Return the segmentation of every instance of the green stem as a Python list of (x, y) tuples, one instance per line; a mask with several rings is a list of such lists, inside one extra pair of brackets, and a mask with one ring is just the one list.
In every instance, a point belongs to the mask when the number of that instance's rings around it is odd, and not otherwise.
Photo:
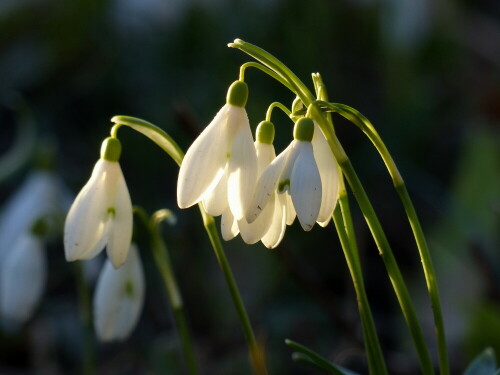
[(80, 316), (82, 320), (84, 337), (82, 372), (83, 375), (93, 375), (95, 372), (95, 352), (93, 331), (92, 310), (90, 299), (90, 291), (84, 275), (82, 261), (74, 262), (74, 268), (79, 302)]
[(275, 108), (279, 108), (280, 109), (289, 117), (291, 116), (291, 112), (286, 106), (279, 102), (274, 102), (269, 105), (269, 106), (266, 113), (266, 121), (271, 121), (272, 113)]
[(427, 375), (435, 374), (430, 357), (416, 313), (407, 288), (398, 266), (397, 262), (376, 214), (366, 193), (350, 161), (333, 131), (329, 126), (318, 105), (314, 103), (309, 106), (308, 112), (318, 124), (322, 130), (353, 192), (368, 225), (384, 263), (403, 313), (406, 322), (409, 328), (419, 357), (423, 372)]
[(245, 72), (247, 68), (251, 67), (256, 68), (267, 74), (284, 85), (289, 89), (293, 92), (293, 90), (289, 83), (285, 80), (279, 75), (272, 70), (263, 65), (259, 63), (253, 62), (248, 62), (244, 64), (240, 67), (239, 81), (244, 81), (245, 79)]
[(157, 225), (155, 228), (152, 224), (151, 233), (151, 244), (156, 265), (161, 276), (167, 293), (168, 299), (172, 309), (175, 323), (181, 340), (181, 345), (188, 369), (189, 374), (194, 375), (200, 374), (199, 368), (197, 362), (195, 352), (186, 318), (182, 299), (172, 267), (168, 250), (160, 234)]
[(441, 302), (434, 268), (423, 231), (414, 207), (404, 183), (396, 188), (408, 217), (417, 245), (420, 254), (422, 266), (423, 267), (434, 316), (436, 336), (437, 336), (440, 375), (447, 375), (450, 373), (445, 331), (441, 306)]
[(209, 237), (216, 256), (225, 278), (242, 327), (246, 339), (250, 350), (250, 357), (255, 375), (266, 375), (267, 373), (263, 349), (258, 344), (256, 339), (247, 313), (240, 294), (233, 274), (223, 249), (213, 217), (209, 216), (204, 210), (201, 204), (198, 205), (201, 213), (206, 231)]
[(245, 42), (240, 39), (236, 39), (233, 43), (229, 43), (228, 46), (232, 48), (237, 48), (251, 56), (275, 72), (293, 88), (292, 90), (296, 95), (300, 97), (304, 104), (312, 102), (314, 98), (310, 92), (301, 80), (287, 67), (280, 61), (268, 52), (255, 45)]
[(409, 195), (405, 184), (394, 161), (382, 139), (370, 121), (355, 109), (345, 105), (336, 103), (318, 103), (327, 109), (335, 111), (355, 124), (365, 133), (374, 145), (382, 158), (388, 170), (396, 190), (400, 198), (411, 226), (420, 256), (433, 311), (438, 348), (440, 375), (449, 375), (449, 365), (444, 324), (438, 287), (434, 268), (426, 240), (412, 201)]
[[(199, 205), (201, 215), (208, 235), (217, 259), (224, 275), (244, 333), (246, 339), (249, 347), (250, 357), (255, 375), (267, 375), (267, 371), (265, 363), (264, 352), (258, 345), (249, 319), (235, 280), (221, 244), (217, 229), (213, 218), (206, 213), (201, 205)], [(180, 148), (166, 132), (151, 123), (137, 118), (126, 116), (114, 116), (111, 121), (116, 123), (113, 129), (121, 125), (126, 125), (141, 133), (149, 138), (160, 147), (180, 166), (184, 155)], [(116, 137), (116, 132), (112, 131), (112, 135)]]
[[(352, 219), (348, 197), (344, 179), (339, 167), (335, 166), (339, 169), (339, 184), (338, 203), (333, 214), (333, 220), (335, 224), (355, 289), (363, 331), (363, 335), (370, 373), (374, 375), (387, 374), (387, 369), (380, 344), (371, 309), (365, 289), (356, 236)], [(328, 100), (328, 94), (320, 74), (315, 72), (312, 76), (317, 97), (323, 100)], [(331, 129), (334, 129), (331, 114), (326, 112), (325, 117)]]
[(334, 211), (333, 218), (336, 227), (353, 283), (357, 298), (359, 312), (360, 314), (366, 351), (369, 365), (370, 374), (376, 375), (387, 374), (387, 370), (372, 314), (369, 302), (366, 294), (361, 266), (359, 259), (359, 254), (352, 222), (347, 193), (344, 187), (339, 194), (339, 203)]
[(167, 133), (160, 128), (149, 122), (141, 119), (129, 116), (115, 116), (110, 120), (117, 124), (112, 128), (111, 135), (115, 137), (117, 130), (120, 126), (125, 125), (143, 134), (155, 143), (161, 148), (180, 166), (184, 155), (181, 149)]
[(346, 160), (341, 166), (346, 176), (365, 218), (387, 270), (392, 284), (406, 321), (410, 329), (417, 352), (421, 363), (422, 369), (424, 374), (434, 374), (433, 368), (420, 325), (417, 318), (416, 313), (407, 288), (387, 239), (379, 221), (362, 185), (349, 160)]

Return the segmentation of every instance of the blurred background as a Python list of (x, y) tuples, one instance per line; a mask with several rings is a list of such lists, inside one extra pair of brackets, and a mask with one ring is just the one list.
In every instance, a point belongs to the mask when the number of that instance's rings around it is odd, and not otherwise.
[[(474, 356), (490, 345), (500, 354), (500, 4), (495, 0), (432, 1), (428, 0), (257, 0), (253, 1), (197, 0), (1, 0), (0, 7), (0, 206), (5, 220), (8, 203), (38, 169), (51, 170), (66, 206), (89, 178), (103, 139), (109, 134), (111, 116), (118, 114), (140, 117), (164, 128), (185, 150), (224, 103), (227, 87), (238, 78), (239, 66), (250, 58), (225, 46), (236, 37), (258, 45), (280, 58), (312, 89), (310, 73), (321, 72), (332, 101), (352, 105), (372, 121), (387, 144), (407, 184), (427, 235), (441, 290), (453, 373), (459, 373)], [(320, 372), (293, 362), (284, 338), (296, 340), (343, 366), (367, 374), (355, 294), (333, 225), (304, 233), (296, 221), (277, 250), (268, 250), (261, 245), (246, 246), (239, 237), (224, 244), (257, 335), (265, 347), (271, 374), (311, 374)], [(119, 132), (123, 147), (121, 164), (133, 202), (151, 211), (166, 207), (175, 211), (179, 224), (164, 229), (204, 374), (250, 374), (244, 339), (229, 294), (196, 208), (180, 211), (175, 200), (177, 166), (147, 138), (124, 127)], [(65, 262), (60, 231), (46, 242), (48, 276), (42, 299), (27, 322), (19, 326), (3, 322), (0, 337), (0, 374), (79, 374), (82, 370), (85, 329), (80, 316), (74, 265)], [(101, 345), (92, 338), (96, 374), (185, 374), (170, 310), (150, 253), (148, 240), (139, 226), (138, 242), (146, 273), (146, 304), (138, 324), (128, 341)], [(346, 121), (334, 116), (337, 132), (372, 200), (408, 283), (431, 349), (435, 347), (432, 318), (419, 259), (404, 212), (378, 154), (359, 130)], [(418, 362), (388, 277), (363, 219), (352, 201), (368, 292), (391, 374), (419, 374)], [(253, 128), (263, 119), (272, 100), (289, 105), (294, 98), (286, 89), (254, 69), (245, 73), (250, 92), (247, 110)], [(292, 122), (276, 111), (277, 151), (281, 151), (291, 139)], [(86, 268), (90, 284), (100, 264)]]

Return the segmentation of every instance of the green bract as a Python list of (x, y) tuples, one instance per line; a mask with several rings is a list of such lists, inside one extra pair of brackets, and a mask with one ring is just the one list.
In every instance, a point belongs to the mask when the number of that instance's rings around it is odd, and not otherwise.
[(312, 139), (314, 134), (314, 121), (309, 118), (300, 118), (296, 123), (294, 129), (294, 139), (301, 141), (311, 142)]
[(244, 108), (246, 105), (248, 97), (248, 87), (246, 83), (242, 81), (236, 81), (231, 84), (228, 90), (226, 100), (228, 104), (238, 107)]
[(272, 144), (274, 140), (275, 132), (275, 128), (272, 122), (268, 121), (263, 121), (257, 126), (256, 133), (256, 138), (257, 142), (267, 144)]
[(109, 137), (103, 141), (101, 148), (101, 158), (108, 161), (115, 162), (119, 161), (121, 153), (121, 143), (117, 138)]

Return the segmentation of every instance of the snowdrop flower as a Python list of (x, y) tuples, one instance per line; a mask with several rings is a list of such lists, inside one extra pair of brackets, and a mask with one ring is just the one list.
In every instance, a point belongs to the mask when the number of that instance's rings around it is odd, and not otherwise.
[(81, 260), (93, 258), (106, 247), (108, 256), (115, 268), (120, 267), (126, 260), (131, 241), (133, 221), (131, 199), (118, 161), (121, 153), (121, 146), (119, 140), (115, 138), (107, 138), (103, 143), (100, 160), (96, 163), (90, 179), (77, 196), (70, 209), (65, 222), (64, 239), (65, 253), (67, 261)]
[[(320, 215), (322, 204), (329, 206), (323, 210), (329, 212), (331, 204), (327, 199), (323, 200), (322, 180), (311, 142), (313, 138), (315, 126), (312, 120), (308, 118), (302, 118), (297, 121), (294, 130), (294, 140), (266, 169), (259, 178), (252, 201), (246, 217), (249, 224), (257, 219), (264, 210), (274, 192), (283, 193), (289, 192), (294, 209), (302, 228), (307, 231), (311, 230), (317, 219), (328, 220)], [(337, 168), (335, 164), (328, 168)], [(292, 214), (288, 217), (291, 221)]]
[(29, 174), (18, 191), (5, 203), (0, 220), (0, 263), (8, 255), (20, 237), (26, 234), (37, 219), (59, 214), (65, 214), (71, 203), (71, 195), (63, 184), (53, 172), (48, 170), (37, 170)]
[(94, 325), (97, 336), (101, 341), (123, 340), (128, 337), (137, 323), (144, 304), (145, 285), (144, 274), (138, 250), (135, 244), (131, 244), (127, 260), (121, 268), (115, 269), (108, 259), (102, 270), (98, 280), (94, 297)]
[(39, 236), (33, 234), (28, 231), (18, 238), (12, 249), (1, 264), (0, 281), (0, 313), (3, 318), (12, 323), (21, 324), (27, 321), (32, 315), (41, 298), (45, 285), (47, 273), (47, 267), (42, 240)]
[(228, 206), (234, 217), (238, 220), (243, 218), (248, 206), (248, 197), (252, 195), (257, 175), (257, 160), (251, 131), (245, 108), (248, 95), (247, 85), (241, 81), (236, 81), (230, 86), (227, 96), (227, 102), (211, 122), (189, 148), (183, 160), (179, 173), (177, 189), (177, 200), (180, 208), (186, 208), (202, 201), (207, 213), (213, 216), (221, 215)]
[[(228, 208), (222, 215), (221, 226), (222, 237), (226, 240), (234, 238), (239, 232), (244, 241), (249, 244), (253, 244), (261, 240), (266, 247), (273, 248), (277, 246), (281, 241), (284, 235), (286, 227), (287, 211), (287, 200), (285, 194), (273, 194), (270, 198), (268, 203), (262, 212), (256, 220), (249, 224), (245, 218), (236, 220)], [(274, 125), (268, 121), (263, 121), (257, 126), (255, 147), (257, 156), (258, 176), (260, 176), (267, 166), (274, 160), (276, 156), (274, 147), (272, 143), (274, 139)]]

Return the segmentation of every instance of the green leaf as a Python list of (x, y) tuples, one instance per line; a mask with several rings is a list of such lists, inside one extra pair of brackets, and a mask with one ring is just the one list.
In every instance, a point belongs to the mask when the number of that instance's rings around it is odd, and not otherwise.
[(479, 355), (472, 362), (465, 371), (463, 375), (491, 375), (498, 374), (500, 371), (496, 371), (497, 369), (496, 363), (495, 354), (492, 348), (488, 348)]
[(358, 375), (358, 374), (343, 367), (334, 364), (329, 361), (314, 351), (292, 340), (286, 339), (285, 344), (298, 351), (293, 353), (292, 354), (292, 359), (297, 362), (301, 362), (309, 364), (326, 371), (331, 374), (338, 375)]

